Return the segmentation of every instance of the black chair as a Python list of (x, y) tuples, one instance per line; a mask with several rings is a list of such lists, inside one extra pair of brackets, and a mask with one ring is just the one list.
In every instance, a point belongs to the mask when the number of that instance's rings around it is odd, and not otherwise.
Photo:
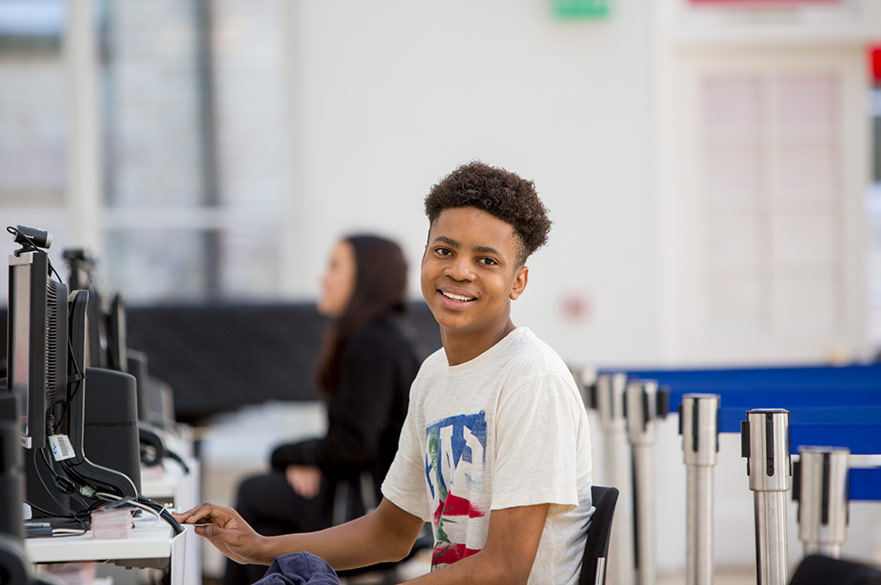
[(809, 555), (803, 559), (790, 581), (790, 585), (881, 585), (881, 569), (853, 561), (832, 558), (821, 555)]
[(578, 585), (605, 585), (606, 562), (613, 522), (614, 512), (619, 493), (618, 489), (614, 487), (606, 487), (593, 485), (591, 489), (591, 497), (595, 511), (591, 520), (582, 561), (582, 568)]

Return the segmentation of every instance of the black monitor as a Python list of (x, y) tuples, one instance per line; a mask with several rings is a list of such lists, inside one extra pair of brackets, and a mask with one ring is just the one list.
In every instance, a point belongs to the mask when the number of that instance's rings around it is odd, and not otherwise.
[[(138, 462), (136, 394), (134, 378), (126, 374), (99, 368), (80, 369), (79, 364), (88, 363), (88, 316), (89, 292), (75, 289), (69, 297), (69, 343), (71, 383), (68, 388), (56, 431), (67, 436), (73, 449), (72, 456), (62, 461), (62, 468), (67, 476), (80, 484), (92, 486), (120, 497), (137, 497), (140, 481)], [(123, 431), (123, 435), (105, 435), (105, 439), (87, 450), (86, 429), (90, 424), (90, 412), (101, 411), (102, 404), (109, 407), (114, 420), (104, 421)], [(114, 465), (113, 468), (96, 465), (93, 461)], [(91, 460), (86, 456), (93, 453), (101, 456)], [(120, 413), (116, 407), (125, 406)]]
[(70, 248), (64, 250), (63, 255), (68, 267), (68, 275), (67, 282), (70, 290), (85, 290), (89, 292), (89, 297), (87, 314), (88, 318), (88, 326), (89, 362), (86, 367), (113, 367), (108, 365), (109, 341), (106, 312), (103, 296), (97, 284), (96, 271), (97, 261), (89, 252), (82, 248)]
[(9, 295), (7, 359), (7, 385), (9, 390), (17, 396), (23, 446), (28, 449), (43, 449), (52, 426), (51, 411), (57, 396), (64, 396), (67, 386), (67, 286), (50, 278), (48, 257), (43, 251), (24, 246), (9, 257)]
[(117, 371), (128, 372), (127, 341), (125, 306), (122, 294), (118, 292), (111, 301), (109, 311), (106, 316), (107, 322), (107, 367)]
[(41, 516), (60, 516), (75, 513), (82, 495), (79, 485), (119, 497), (137, 497), (137, 490), (132, 481), (121, 473), (90, 463), (83, 450), (83, 435), (86, 386), (85, 373), (89, 358), (87, 323), (88, 291), (76, 291), (68, 296), (68, 287), (51, 277), (50, 272), (54, 273), (46, 252), (51, 240), (46, 232), (20, 226), (8, 229), (22, 247), (9, 257), (8, 364), (8, 388), (18, 398), (21, 441), (25, 449), (26, 485), (27, 500)]
[(88, 318), (89, 360), (88, 367), (106, 368), (120, 372), (127, 372), (125, 306), (121, 293), (115, 294), (109, 303), (98, 284), (99, 280), (97, 268), (98, 260), (83, 248), (71, 248), (65, 250), (63, 254), (68, 266), (68, 283), (70, 290), (85, 290), (89, 291)]

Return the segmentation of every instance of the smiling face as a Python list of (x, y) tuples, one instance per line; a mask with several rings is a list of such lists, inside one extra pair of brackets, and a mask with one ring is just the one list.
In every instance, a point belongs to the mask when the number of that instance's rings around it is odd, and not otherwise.
[(528, 269), (519, 263), (521, 245), (511, 225), (484, 211), (471, 207), (461, 207), (444, 210), (431, 225), (428, 243), (422, 260), (421, 281), (423, 295), (440, 327), (444, 347), (451, 365), (472, 359), (493, 345), (515, 328), (510, 318), (510, 301), (518, 298), (525, 288), (528, 280)]

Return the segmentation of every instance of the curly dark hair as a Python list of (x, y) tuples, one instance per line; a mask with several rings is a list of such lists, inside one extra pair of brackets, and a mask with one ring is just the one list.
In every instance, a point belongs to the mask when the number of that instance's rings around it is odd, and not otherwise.
[(474, 160), (455, 169), (432, 188), (425, 200), (425, 212), (431, 224), (447, 209), (461, 207), (473, 207), (487, 212), (511, 225), (522, 246), (519, 261), (522, 266), (530, 255), (547, 242), (551, 224), (547, 210), (538, 197), (533, 183), (507, 170), (490, 166)]

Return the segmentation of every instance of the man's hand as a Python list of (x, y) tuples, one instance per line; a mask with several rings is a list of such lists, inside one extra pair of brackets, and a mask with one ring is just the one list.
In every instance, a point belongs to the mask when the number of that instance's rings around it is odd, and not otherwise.
[(274, 557), (268, 556), (263, 544), (264, 538), (248, 525), (234, 509), (210, 504), (204, 504), (182, 513), (172, 514), (181, 524), (200, 524), (194, 528), (197, 534), (204, 537), (210, 542), (222, 553), (231, 559), (242, 564), (262, 564), (269, 565)]
[(288, 482), (297, 494), (306, 499), (312, 499), (317, 495), (322, 481), (322, 475), (320, 469), (316, 466), (311, 466), (289, 465), (286, 469), (285, 474)]

